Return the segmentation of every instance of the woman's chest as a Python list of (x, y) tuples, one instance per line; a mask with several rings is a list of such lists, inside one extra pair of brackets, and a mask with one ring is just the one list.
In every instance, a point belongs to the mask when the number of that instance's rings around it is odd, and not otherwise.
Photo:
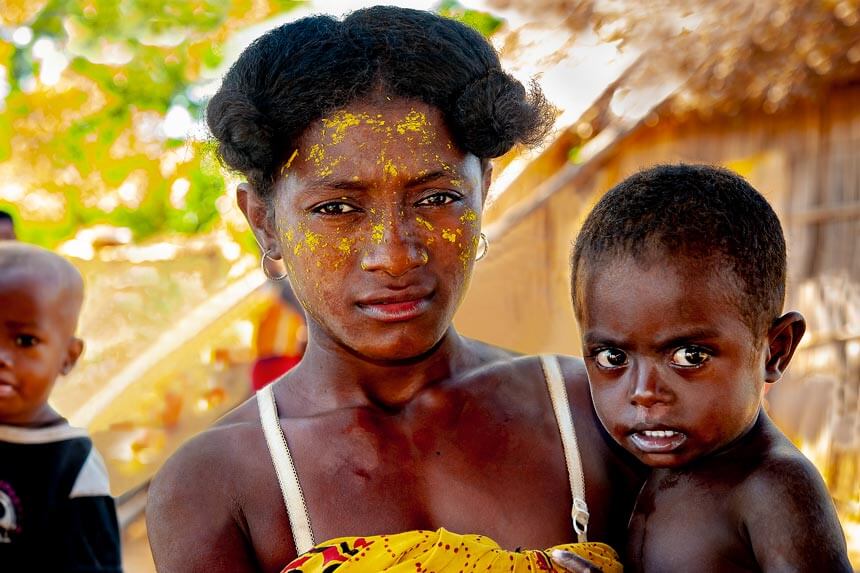
[[(571, 540), (569, 485), (554, 420), (498, 417), (462, 412), (469, 420), (417, 419), (408, 425), (362, 414), (327, 424), (284, 424), (316, 542), (340, 536), (365, 535), (444, 527), (452, 531), (485, 534), (508, 548), (545, 546)], [(267, 517), (286, 523), (286, 510), (279, 496), (270, 498), (273, 506), (281, 506)], [(269, 481), (277, 487), (273, 467)]]

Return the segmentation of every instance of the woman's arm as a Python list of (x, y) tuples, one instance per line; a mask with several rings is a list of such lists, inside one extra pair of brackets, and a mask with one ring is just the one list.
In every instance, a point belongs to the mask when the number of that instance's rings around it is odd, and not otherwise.
[(211, 429), (191, 441), (170, 458), (154, 479), (150, 487), (146, 513), (148, 534), (157, 570), (161, 573), (248, 573), (260, 571), (245, 532), (239, 527), (241, 510), (236, 500), (241, 497), (235, 489), (240, 482), (232, 451), (229, 427)]

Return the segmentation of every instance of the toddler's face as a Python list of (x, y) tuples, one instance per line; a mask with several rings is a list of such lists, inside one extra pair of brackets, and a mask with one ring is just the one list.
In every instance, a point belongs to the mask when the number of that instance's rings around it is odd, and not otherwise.
[(65, 298), (62, 289), (53, 284), (49, 284), (35, 272), (5, 271), (0, 273), (0, 424), (25, 424), (35, 418), (46, 403), (55, 379), (71, 369), (82, 349), (82, 342), (74, 337), (75, 319), (64, 306)]
[(626, 256), (610, 264), (589, 269), (582, 286), (580, 312), (583, 348), (595, 408), (602, 423), (615, 440), (645, 464), (656, 467), (679, 467), (719, 449), (749, 430), (755, 419), (761, 403), (767, 344), (755, 339), (733, 300), (739, 286), (730, 279), (701, 269), (704, 265), (657, 261), (647, 267)]

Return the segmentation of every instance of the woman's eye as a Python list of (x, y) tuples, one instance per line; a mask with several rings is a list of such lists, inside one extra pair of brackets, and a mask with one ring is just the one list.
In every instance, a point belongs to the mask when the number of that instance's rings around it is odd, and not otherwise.
[(626, 353), (621, 350), (613, 348), (607, 348), (599, 351), (595, 354), (595, 361), (601, 368), (612, 369), (621, 367), (627, 364), (628, 358)]
[(339, 215), (357, 211), (356, 208), (346, 203), (340, 202), (328, 202), (313, 209), (314, 212), (326, 215)]
[(435, 193), (419, 201), (416, 205), (419, 206), (442, 206), (456, 201), (460, 199), (460, 196), (449, 192), (442, 192), (438, 193)]
[(674, 352), (672, 356), (672, 363), (678, 366), (688, 368), (696, 367), (705, 363), (711, 356), (708, 352), (700, 348), (694, 347), (681, 347)]
[(15, 341), (16, 346), (25, 348), (35, 346), (38, 342), (38, 340), (35, 336), (23, 334), (16, 336)]

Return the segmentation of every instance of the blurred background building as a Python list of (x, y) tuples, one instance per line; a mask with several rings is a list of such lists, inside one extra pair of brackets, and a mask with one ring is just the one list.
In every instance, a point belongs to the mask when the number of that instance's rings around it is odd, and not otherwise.
[[(581, 352), (568, 294), (568, 249), (582, 219), (602, 193), (638, 168), (662, 162), (717, 162), (742, 173), (771, 200), (782, 220), (789, 240), (789, 306), (805, 313), (811, 327), (787, 376), (767, 396), (772, 416), (823, 472), (840, 511), (856, 567), (860, 567), (860, 3), (856, 0), (658, 1), (612, 0), (418, 0), (390, 3), (433, 9), (464, 20), (491, 38), (508, 66), (524, 82), (535, 76), (559, 112), (555, 131), (540, 149), (518, 149), (499, 159), (483, 226), (491, 241), (490, 254), (479, 264), (456, 324), (463, 333), (523, 352)], [(56, 390), (55, 405), (75, 424), (87, 426), (108, 463), (124, 529), (126, 569), (131, 573), (151, 571), (144, 521), (147, 481), (171, 452), (251, 393), (251, 374), (278, 357), (294, 357), (302, 351), (302, 318), (258, 271), (258, 252), (232, 197), (237, 179), (218, 165), (200, 118), (226, 67), (254, 37), (282, 22), (313, 12), (344, 13), (369, 2), (298, 2), (283, 0), (82, 0), (0, 0), (0, 208), (13, 213), (19, 238), (56, 249), (70, 257), (85, 274), (88, 291), (80, 330), (88, 345), (83, 362)]]

